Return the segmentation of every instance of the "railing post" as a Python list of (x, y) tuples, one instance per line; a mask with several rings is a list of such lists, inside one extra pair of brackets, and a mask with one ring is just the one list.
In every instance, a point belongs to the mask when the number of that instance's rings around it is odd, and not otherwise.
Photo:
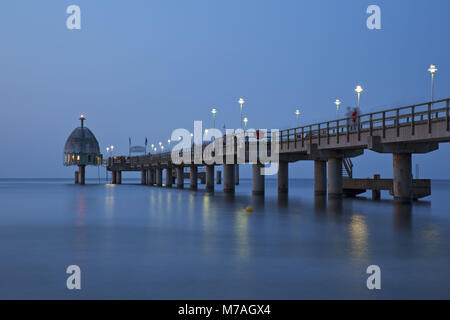
[(329, 129), (329, 122), (327, 122), (327, 144), (331, 143), (330, 142)]
[(358, 135), (358, 141), (360, 141), (361, 137), (361, 116), (358, 116), (358, 122), (357, 120), (358, 125), (357, 129)]
[(411, 128), (412, 134), (414, 137), (415, 133), (415, 106), (412, 106), (411, 109)]
[(373, 115), (371, 112), (370, 117), (370, 136), (373, 136)]
[(290, 143), (290, 129), (288, 129), (287, 132), (287, 148), (289, 151), (290, 145), (289, 147)]
[(431, 111), (431, 103), (429, 103), (428, 106), (428, 131), (431, 135), (432, 131), (432, 126)]
[(400, 130), (399, 115), (399, 109), (397, 109), (396, 112), (396, 125), (397, 137), (399, 137)]
[(309, 138), (310, 142), (310, 145), (312, 145), (312, 125), (310, 125), (309, 128), (310, 140)]
[[(281, 130), (280, 137), (280, 150), (283, 150), (283, 140), (284, 130)], [(258, 145), (258, 142), (257, 143)]]
[(386, 113), (387, 112), (383, 111), (382, 116), (382, 126), (383, 136), (383, 140), (386, 136), (386, 127), (385, 123)]
[(447, 131), (450, 131), (450, 120), (449, 122), (450, 118), (449, 111), (450, 107), (449, 104), (450, 100), (447, 100), (446, 103), (446, 117)]
[(318, 127), (318, 144), (320, 147), (321, 139), (321, 134), (320, 130), (321, 126), (319, 122)]
[(302, 127), (301, 133), (302, 135), (301, 139), (302, 145), (302, 149), (304, 146), (304, 127)]
[(347, 121), (346, 132), (347, 130), (346, 135), (347, 144), (349, 141), (349, 135), (350, 131), (349, 124), (349, 118)]
[(297, 128), (295, 128), (294, 131), (294, 147), (296, 150), (297, 146)]
[(339, 120), (337, 120), (336, 123), (336, 132), (337, 144), (339, 144)]

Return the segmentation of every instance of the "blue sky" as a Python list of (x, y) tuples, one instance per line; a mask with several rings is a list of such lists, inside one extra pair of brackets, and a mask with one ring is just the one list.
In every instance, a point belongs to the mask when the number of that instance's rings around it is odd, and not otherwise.
[[(192, 128), (194, 120), (202, 120), (212, 126), (210, 108), (217, 108), (217, 125), (239, 127), (239, 96), (245, 97), (244, 113), (249, 119), (249, 127), (268, 128), (293, 127), (296, 122), (294, 111), (298, 106), (302, 112), (301, 124), (335, 118), (334, 99), (342, 99), (342, 108), (356, 103), (355, 86), (360, 83), (364, 88), (361, 103), (363, 112), (427, 101), (430, 94), (430, 77), (426, 69), (432, 63), (437, 65), (436, 98), (450, 97), (450, 40), (449, 1), (365, 1), (359, 0), (333, 1), (179, 0), (165, 1), (47, 0), (37, 1), (7, 0), (0, 2), (0, 103), (3, 119), (0, 129), (0, 177), (72, 177), (73, 170), (62, 167), (62, 151), (66, 138), (78, 123), (79, 113), (87, 114), (87, 125), (96, 135), (103, 151), (110, 144), (116, 145), (117, 154), (127, 154), (128, 137), (142, 143), (147, 136), (150, 142), (166, 141), (174, 128)], [(426, 155), (414, 156), (414, 162), (420, 165), (421, 177), (450, 178), (450, 144), (441, 144), (439, 151)], [(379, 173), (385, 176), (392, 176), (392, 155), (368, 152), (355, 160), (355, 174), (364, 177)], [(366, 8), (372, 4), (380, 5), (382, 15), (382, 30), (368, 30), (366, 26)], [(82, 30), (66, 29), (66, 8), (72, 4), (80, 5), (82, 12)], [(312, 178), (312, 163), (302, 162), (291, 165), (292, 177)], [(90, 168), (88, 175), (95, 177), (98, 170)]]

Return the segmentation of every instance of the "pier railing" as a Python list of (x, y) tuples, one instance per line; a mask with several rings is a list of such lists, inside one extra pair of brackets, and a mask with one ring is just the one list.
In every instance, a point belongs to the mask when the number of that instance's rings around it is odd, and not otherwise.
[(280, 150), (283, 150), (285, 144), (289, 145), (290, 142), (300, 143), (302, 147), (307, 143), (316, 140), (319, 145), (323, 142), (330, 144), (330, 137), (336, 137), (337, 143), (339, 143), (340, 138), (348, 137), (350, 133), (357, 133), (359, 141), (362, 132), (369, 132), (371, 136), (373, 131), (381, 128), (384, 139), (386, 134), (386, 129), (397, 128), (397, 136), (399, 136), (401, 127), (410, 126), (412, 135), (415, 135), (415, 126), (419, 124), (428, 124), (428, 133), (432, 133), (433, 123), (439, 121), (446, 121), (446, 130), (450, 132), (450, 98), (446, 99), (412, 105), (359, 115), (355, 118), (351, 117), (322, 122), (299, 127), (280, 130)]

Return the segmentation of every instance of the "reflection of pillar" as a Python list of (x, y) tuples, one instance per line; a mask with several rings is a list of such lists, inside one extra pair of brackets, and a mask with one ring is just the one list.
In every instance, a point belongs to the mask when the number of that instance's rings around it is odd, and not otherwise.
[(239, 164), (236, 164), (235, 167), (235, 185), (239, 185)]
[(328, 161), (328, 198), (342, 198), (343, 192), (343, 188), (342, 165), (342, 158), (329, 158)]
[(223, 180), (224, 178), (223, 185), (223, 191), (226, 193), (234, 193), (235, 191), (235, 180), (234, 182), (235, 176), (235, 169), (234, 164), (224, 164), (223, 167)]
[(156, 185), (158, 186), (162, 186), (162, 169), (161, 167), (157, 167), (156, 170)]
[(147, 170), (142, 170), (141, 173), (141, 184), (144, 185), (146, 184), (147, 176)]
[(85, 183), (85, 166), (83, 165), (78, 166), (79, 170), (78, 169), (79, 173), (79, 184), (84, 185)]
[(116, 171), (111, 171), (112, 179), (112, 184), (117, 184), (117, 180)]
[(222, 182), (222, 173), (219, 169), (216, 173), (216, 184), (221, 184)]
[(288, 173), (289, 163), (284, 161), (280, 161), (278, 164), (278, 193), (288, 193), (288, 180), (289, 178)]
[(184, 168), (182, 166), (178, 166), (177, 168), (176, 166), (176, 176), (177, 188), (181, 188), (180, 189), (184, 188)]
[(255, 195), (264, 195), (265, 189), (265, 177), (261, 172), (261, 168), (265, 167), (264, 166), (260, 164), (252, 164), (252, 193)]
[[(381, 191), (379, 190), (372, 189), (372, 200), (380, 200), (381, 196)], [(380, 175), (379, 174), (375, 174), (374, 176), (374, 180), (378, 180), (380, 179)]]
[(120, 171), (116, 171), (116, 183), (118, 184), (122, 184), (122, 172)]
[(167, 167), (166, 170), (166, 187), (167, 187), (171, 188), (173, 183), (172, 170), (172, 168), (171, 167)]
[(327, 180), (326, 176), (327, 172), (326, 165), (326, 161), (319, 160), (315, 160), (314, 163), (314, 191), (315, 195), (324, 195), (326, 194), (327, 186)]
[(196, 166), (191, 166), (190, 169), (190, 189), (195, 190), (197, 190), (198, 186), (198, 167)]
[(412, 202), (402, 203), (398, 201), (394, 201), (394, 227), (400, 229), (407, 229), (407, 230), (411, 229), (412, 225)]
[(394, 200), (402, 202), (410, 202), (412, 198), (412, 182), (411, 159), (411, 153), (393, 153), (393, 159), (394, 177), (393, 182)]
[(77, 171), (75, 171), (74, 182), (76, 184), (80, 183), (79, 182), (79, 172)]
[(214, 191), (214, 165), (207, 165), (206, 168), (206, 190), (209, 191)]

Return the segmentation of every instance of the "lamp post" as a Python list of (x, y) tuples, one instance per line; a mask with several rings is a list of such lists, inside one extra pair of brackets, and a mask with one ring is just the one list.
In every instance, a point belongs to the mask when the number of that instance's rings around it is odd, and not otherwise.
[(334, 103), (335, 103), (336, 107), (336, 117), (338, 120), (339, 116), (339, 107), (341, 103), (342, 102), (338, 99), (336, 99)]
[(113, 156), (113, 153), (114, 147), (112, 144), (110, 147), (111, 152), (111, 156)]
[(213, 128), (215, 128), (215, 116), (217, 112), (217, 111), (214, 107), (211, 111), (211, 112), (213, 116)]
[[(106, 169), (106, 181), (108, 184), (108, 172), (107, 165), (105, 169)], [(108, 147), (106, 147), (107, 154), (109, 157), (109, 152), (110, 148)]]
[(240, 105), (240, 124), (242, 130), (242, 119), (243, 105), (245, 102), (243, 98), (240, 98), (238, 101), (238, 102)]
[(247, 126), (248, 118), (246, 117), (245, 116), (243, 120), (244, 124), (245, 127), (244, 127), (246, 131)]
[(358, 108), (360, 108), (360, 95), (363, 90), (363, 89), (359, 84), (355, 89), (356, 94), (357, 92), (358, 100)]
[(295, 112), (296, 117), (297, 121), (297, 128), (299, 125), (299, 120), (300, 112), (298, 108)]
[(171, 141), (172, 140), (168, 139), (168, 145), (170, 146)]
[(434, 75), (437, 70), (438, 70), (435, 65), (431, 64), (428, 70), (431, 74), (431, 101), (435, 100), (434, 99)]

